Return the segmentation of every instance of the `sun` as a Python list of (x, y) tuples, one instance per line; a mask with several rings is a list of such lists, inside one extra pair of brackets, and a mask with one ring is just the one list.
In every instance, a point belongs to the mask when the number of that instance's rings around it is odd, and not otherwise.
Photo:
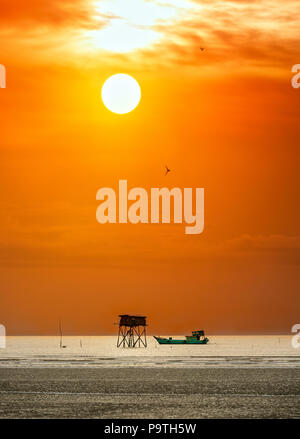
[(111, 76), (104, 82), (101, 93), (102, 100), (106, 108), (114, 113), (121, 114), (125, 114), (130, 112), (136, 108), (141, 98), (141, 91), (140, 87), (138, 83), (132, 76), (123, 73), (119, 73)]

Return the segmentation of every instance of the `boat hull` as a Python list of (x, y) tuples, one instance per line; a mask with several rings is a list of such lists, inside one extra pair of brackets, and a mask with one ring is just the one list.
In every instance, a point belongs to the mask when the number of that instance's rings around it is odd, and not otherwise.
[(174, 339), (170, 339), (158, 337), (154, 336), (158, 343), (162, 345), (204, 345), (208, 343), (208, 339), (207, 338), (200, 340), (194, 340)]

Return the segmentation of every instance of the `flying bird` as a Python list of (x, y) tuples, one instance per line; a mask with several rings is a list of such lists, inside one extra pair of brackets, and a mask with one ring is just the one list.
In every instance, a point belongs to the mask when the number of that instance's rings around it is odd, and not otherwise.
[(201, 48), (200, 46), (200, 50), (203, 51), (206, 49), (202, 47)]
[(165, 176), (172, 170), (169, 169), (167, 165), (165, 165), (166, 170), (165, 175)]

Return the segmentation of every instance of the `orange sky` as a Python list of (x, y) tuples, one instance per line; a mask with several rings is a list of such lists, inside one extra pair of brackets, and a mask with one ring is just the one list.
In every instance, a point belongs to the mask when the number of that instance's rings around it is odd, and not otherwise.
[[(299, 62), (300, 22), (296, 0), (229, 1), (142, 0), (114, 1), (0, 0), (0, 61), (7, 69), (7, 89), (0, 89), (0, 201), (1, 207), (0, 228), (0, 323), (5, 324), (9, 334), (55, 334), (61, 316), (66, 334), (110, 334), (116, 331), (113, 325), (119, 313), (148, 314), (151, 333), (186, 333), (203, 327), (208, 333), (288, 332), (299, 319), (300, 300), (299, 163), (300, 126), (300, 90), (291, 88), (291, 67)], [(184, 235), (184, 225), (101, 225), (96, 222), (96, 191), (102, 187), (117, 187), (119, 179), (127, 179), (129, 187), (205, 187), (205, 229), (202, 235)], [(142, 100), (134, 112), (121, 116), (109, 112), (101, 101), (101, 86), (108, 77), (120, 71), (136, 77), (142, 89)], [(173, 171), (164, 177), (165, 162)]]

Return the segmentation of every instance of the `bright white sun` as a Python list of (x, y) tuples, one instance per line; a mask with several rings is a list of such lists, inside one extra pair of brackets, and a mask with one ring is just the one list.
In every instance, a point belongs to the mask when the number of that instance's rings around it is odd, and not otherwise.
[(103, 102), (106, 108), (115, 113), (120, 114), (124, 114), (130, 112), (137, 107), (141, 97), (141, 91), (140, 87), (138, 83), (134, 78), (129, 75), (119, 73), (121, 74), (116, 74), (110, 77), (105, 81), (103, 85), (101, 94)]

